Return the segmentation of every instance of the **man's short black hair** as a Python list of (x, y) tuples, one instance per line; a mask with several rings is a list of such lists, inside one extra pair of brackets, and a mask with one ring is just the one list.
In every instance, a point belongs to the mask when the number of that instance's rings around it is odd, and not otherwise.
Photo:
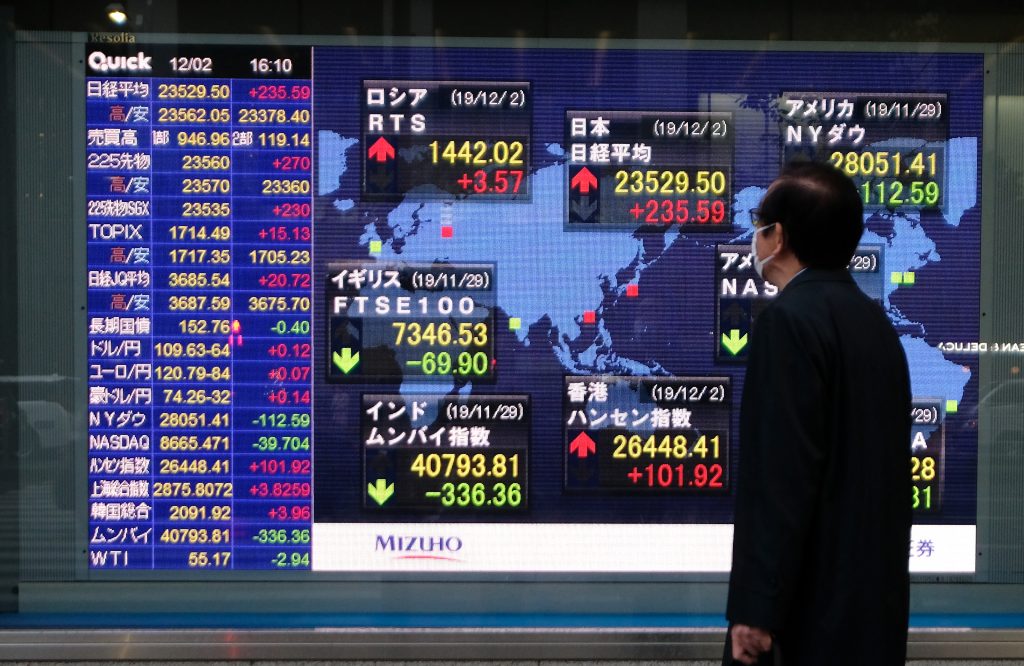
[(836, 269), (847, 267), (863, 234), (863, 206), (859, 192), (851, 179), (830, 165), (816, 162), (794, 162), (786, 165), (761, 202), (760, 217), (767, 223), (779, 223), (785, 231), (787, 243), (801, 263), (809, 268)]

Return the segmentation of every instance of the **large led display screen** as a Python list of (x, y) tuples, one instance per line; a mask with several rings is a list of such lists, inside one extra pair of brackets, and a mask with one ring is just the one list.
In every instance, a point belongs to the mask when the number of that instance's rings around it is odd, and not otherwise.
[(909, 359), (914, 399), (912, 440), (906, 442), (915, 523), (909, 551), (912, 572), (972, 573), (975, 569), (978, 356), (961, 353), (979, 334), (983, 55), (964, 53), (339, 46), (311, 47), (88, 44), (83, 55), (87, 280), (88, 446), (88, 565), (93, 571), (155, 569), (422, 572), (728, 572), (738, 451), (739, 402), (751, 329), (778, 289), (756, 277), (750, 255), (751, 213), (784, 163), (794, 160), (828, 161), (853, 178), (864, 201), (866, 230), (849, 269), (858, 285), (888, 313)]

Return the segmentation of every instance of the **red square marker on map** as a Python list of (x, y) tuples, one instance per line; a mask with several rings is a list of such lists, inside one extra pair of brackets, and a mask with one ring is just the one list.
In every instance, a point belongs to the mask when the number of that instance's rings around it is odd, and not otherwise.
[(453, 238), (453, 227), (448, 225), (442, 225), (441, 228), (441, 238)]
[(626, 287), (626, 296), (632, 298), (638, 297), (639, 293), (639, 289), (638, 284), (628, 284)]
[(596, 323), (596, 315), (595, 311), (585, 311), (583, 314), (583, 322), (586, 324), (592, 324)]

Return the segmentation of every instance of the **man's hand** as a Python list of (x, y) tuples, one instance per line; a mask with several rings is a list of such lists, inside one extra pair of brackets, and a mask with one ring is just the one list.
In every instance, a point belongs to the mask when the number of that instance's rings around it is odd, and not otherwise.
[(772, 647), (772, 638), (770, 634), (762, 629), (739, 624), (734, 624), (731, 629), (732, 643), (731, 647), (733, 659), (744, 664), (752, 665), (756, 663), (761, 653), (767, 652)]

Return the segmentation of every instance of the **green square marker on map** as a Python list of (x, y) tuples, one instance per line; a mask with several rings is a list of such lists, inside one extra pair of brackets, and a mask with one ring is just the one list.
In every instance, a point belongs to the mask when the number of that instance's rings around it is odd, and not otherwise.
[(521, 319), (518, 317), (509, 317), (509, 329), (513, 331), (519, 330), (521, 327)]
[(903, 285), (915, 285), (915, 272), (903, 272)]
[(891, 272), (891, 283), (897, 285), (902, 284), (903, 280), (903, 272)]
[(946, 414), (953, 414), (957, 413), (958, 409), (958, 400), (946, 400)]
[(369, 246), (369, 250), (370, 254), (380, 254), (382, 251), (382, 241), (378, 240), (371, 240)]

